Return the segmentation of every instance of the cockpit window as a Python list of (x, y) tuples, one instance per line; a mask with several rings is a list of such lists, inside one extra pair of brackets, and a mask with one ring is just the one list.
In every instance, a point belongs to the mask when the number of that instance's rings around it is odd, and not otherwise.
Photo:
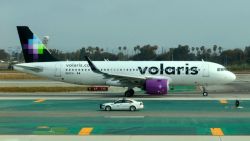
[(227, 69), (225, 68), (217, 68), (217, 71), (227, 71)]

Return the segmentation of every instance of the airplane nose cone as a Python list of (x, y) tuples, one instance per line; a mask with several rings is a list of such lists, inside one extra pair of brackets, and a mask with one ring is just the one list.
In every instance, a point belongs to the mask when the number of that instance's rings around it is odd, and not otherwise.
[(235, 80), (236, 80), (236, 75), (234, 73), (230, 72), (230, 74), (228, 76), (229, 81), (232, 82)]
[(236, 76), (233, 72), (231, 76), (232, 81), (236, 80)]

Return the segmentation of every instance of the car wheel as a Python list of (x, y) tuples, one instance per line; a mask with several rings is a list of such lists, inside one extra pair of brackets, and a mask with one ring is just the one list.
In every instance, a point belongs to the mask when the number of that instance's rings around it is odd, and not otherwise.
[(106, 106), (105, 109), (107, 111), (111, 111), (111, 107), (110, 106)]
[(130, 109), (130, 111), (135, 111), (136, 109), (136, 107), (135, 106), (131, 106)]

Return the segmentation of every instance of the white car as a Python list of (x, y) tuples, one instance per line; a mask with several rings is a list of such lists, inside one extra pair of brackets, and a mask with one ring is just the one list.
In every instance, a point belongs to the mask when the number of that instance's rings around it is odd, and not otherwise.
[(139, 110), (144, 108), (143, 102), (136, 101), (132, 99), (128, 99), (122, 98), (124, 99), (119, 99), (115, 101), (110, 103), (106, 103), (100, 104), (100, 109), (108, 111), (115, 110), (128, 110), (132, 111)]

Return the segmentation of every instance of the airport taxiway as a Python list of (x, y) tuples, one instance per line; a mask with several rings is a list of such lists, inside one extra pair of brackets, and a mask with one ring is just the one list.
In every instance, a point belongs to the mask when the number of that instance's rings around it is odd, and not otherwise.
[[(211, 135), (216, 133), (226, 135), (250, 135), (250, 96), (246, 94), (241, 94), (240, 103), (241, 108), (235, 108), (235, 97), (221, 97), (220, 94), (211, 94), (211, 97), (202, 97), (201, 95), (191, 96), (189, 98), (181, 97), (166, 97), (162, 99), (151, 97), (143, 97), (139, 96), (134, 98), (144, 102), (145, 108), (144, 110), (134, 112), (126, 111), (114, 111), (108, 112), (99, 110), (99, 104), (117, 99), (117, 97), (103, 97), (102, 94), (74, 96), (58, 96), (52, 97), (39, 95), (41, 96), (11, 97), (7, 97), (2, 95), (0, 103), (0, 134), (17, 135), (77, 135), (81, 134), (94, 135)], [(214, 128), (219, 131), (212, 132)], [(85, 131), (83, 134), (81, 131)]]
[[(114, 111), (108, 112), (99, 110), (99, 103), (112, 101), (123, 96), (124, 88), (111, 87), (109, 92), (89, 92), (85, 91), (77, 92), (60, 92), (48, 93), (44, 92), (28, 93), (17, 92), (11, 93), (0, 93), (0, 134), (9, 136), (0, 136), (0, 140), (10, 139), (23, 141), (24, 140), (44, 140), (45, 136), (33, 136), (36, 135), (65, 135), (63, 136), (49, 136), (49, 138), (58, 140), (70, 138), (70, 140), (83, 140), (78, 136), (64, 136), (67, 135), (85, 135), (84, 140), (122, 140), (126, 141), (151, 140), (187, 140), (220, 140), (224, 141), (235, 140), (249, 140), (250, 136), (250, 74), (237, 75), (237, 81), (228, 85), (208, 86), (209, 96), (204, 98), (196, 88), (188, 92), (172, 92), (166, 96), (153, 96), (143, 94), (137, 90), (134, 99), (144, 102), (145, 108), (144, 110), (134, 112), (126, 111)], [(42, 86), (46, 87), (53, 86), (61, 86), (70, 87), (75, 85), (45, 80), (0, 80), (0, 87), (12, 87), (16, 86), (21, 87), (32, 87)], [(236, 99), (240, 100), (240, 107), (236, 109), (235, 104)], [(33, 135), (31, 136), (22, 136), (24, 135)]]

